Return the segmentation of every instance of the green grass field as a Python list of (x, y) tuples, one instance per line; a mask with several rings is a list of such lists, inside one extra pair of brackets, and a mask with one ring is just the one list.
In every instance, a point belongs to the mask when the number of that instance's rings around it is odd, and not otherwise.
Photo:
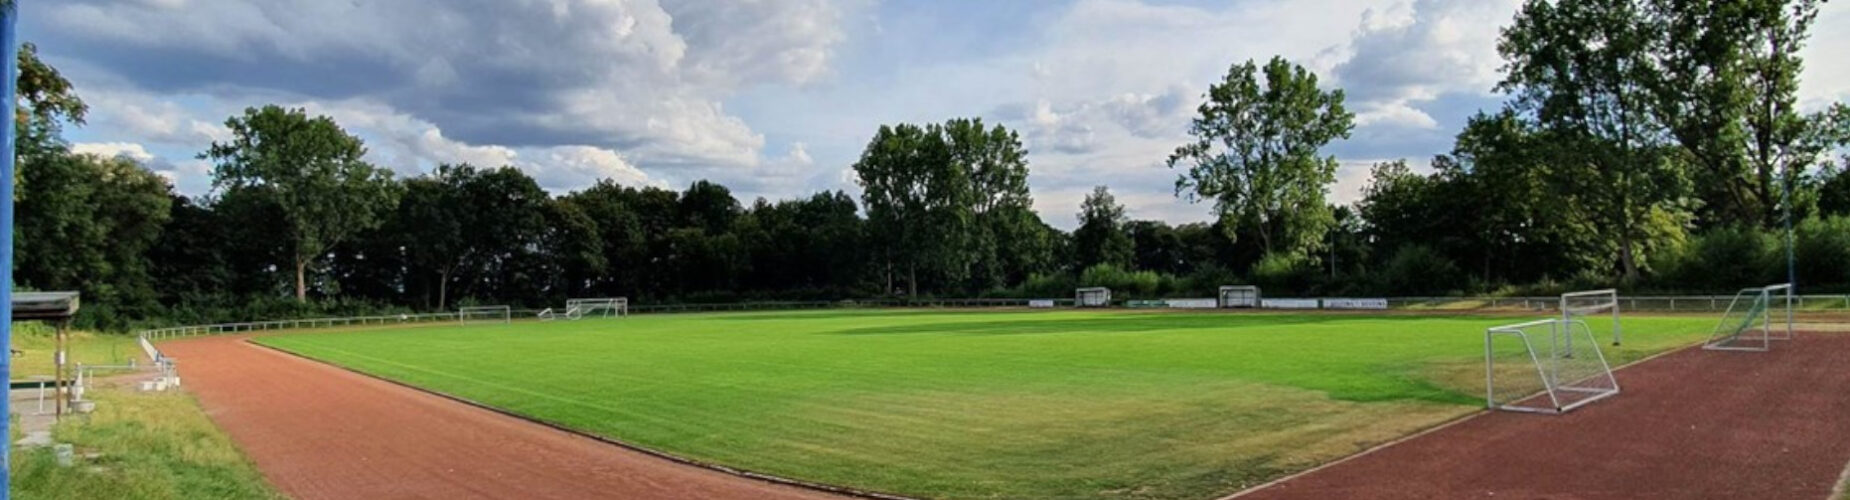
[[(261, 338), (263, 344), (679, 456), (813, 481), (915, 496), (971, 498), (1202, 498), (1229, 493), (1477, 411), (1482, 407), (1484, 328), (1524, 318), (1468, 316), (1265, 314), (1149, 312), (853, 310), (644, 316), (607, 320), (301, 334)], [(1713, 317), (1627, 318), (1625, 346), (1607, 351), (1615, 365), (1705, 338)]]

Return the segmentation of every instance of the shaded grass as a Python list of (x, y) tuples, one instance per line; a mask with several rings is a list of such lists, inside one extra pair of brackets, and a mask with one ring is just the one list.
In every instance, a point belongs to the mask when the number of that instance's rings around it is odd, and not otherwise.
[[(289, 335), (259, 339), (265, 344), (581, 430), (698, 460), (851, 487), (931, 497), (984, 498), (1195, 498), (1236, 491), (1476, 411), (1482, 404), (1483, 330), (1511, 317), (1459, 316), (1091, 312), (821, 311), (643, 316), (622, 319)], [(1712, 318), (1628, 318), (1626, 347), (1608, 352), (1615, 364), (1702, 339)]]
[(118, 386), (96, 385), (85, 396), (97, 401), (96, 411), (87, 417), (69, 417), (52, 428), (55, 442), (73, 443), (78, 459), (73, 467), (58, 467), (52, 448), (21, 449), (13, 454), (12, 491), (15, 499), (119, 498), (124, 499), (242, 499), (284, 498), (269, 487), (258, 472), (224, 433), (212, 424), (190, 395), (182, 393), (137, 393)]

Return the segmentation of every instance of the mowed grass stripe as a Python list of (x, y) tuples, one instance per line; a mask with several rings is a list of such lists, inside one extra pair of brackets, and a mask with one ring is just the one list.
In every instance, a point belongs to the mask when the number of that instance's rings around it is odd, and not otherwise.
[[(702, 461), (858, 488), (929, 497), (980, 498), (1200, 498), (1223, 494), (1339, 457), (1475, 410), (1482, 404), (1483, 329), (1525, 318), (1081, 311), (1032, 312), (982, 311), (856, 310), (640, 316), (610, 320), (301, 334), (263, 338), (261, 343), (566, 426)], [(1713, 317), (1627, 318), (1625, 347), (1607, 349), (1614, 365), (1702, 339)]]

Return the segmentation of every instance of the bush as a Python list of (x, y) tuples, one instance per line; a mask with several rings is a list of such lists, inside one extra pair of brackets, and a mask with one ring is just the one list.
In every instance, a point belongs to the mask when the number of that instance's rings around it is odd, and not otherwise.
[(1461, 274), (1458, 267), (1446, 257), (1424, 245), (1410, 244), (1399, 247), (1381, 268), (1379, 276), (1386, 293), (1406, 295), (1440, 295), (1457, 288)]
[(1274, 252), (1266, 255), (1253, 264), (1250, 273), (1253, 284), (1258, 285), (1267, 295), (1282, 296), (1296, 295), (1307, 293), (1318, 272), (1317, 266), (1308, 258), (1298, 255)]
[(1666, 251), (1661, 275), (1670, 288), (1718, 293), (1751, 286), (1761, 286), (1783, 277), (1783, 261), (1780, 243), (1776, 237), (1755, 227), (1721, 227), (1694, 236), (1684, 247)]
[(1153, 271), (1128, 271), (1111, 264), (1098, 264), (1084, 270), (1081, 274), (1078, 283), (1079, 287), (1104, 287), (1112, 289), (1114, 298), (1157, 298), (1164, 281), (1163, 277)]
[(1850, 217), (1815, 218), (1805, 220), (1795, 228), (1796, 236), (1795, 254), (1796, 258), (1796, 271), (1803, 285), (1811, 287), (1841, 288), (1850, 284)]

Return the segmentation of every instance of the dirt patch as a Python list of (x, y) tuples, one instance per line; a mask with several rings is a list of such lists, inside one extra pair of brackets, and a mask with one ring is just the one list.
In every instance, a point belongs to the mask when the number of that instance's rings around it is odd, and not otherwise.
[(1850, 375), (1850, 335), (1804, 332), (1795, 343), (1778, 342), (1768, 353), (1719, 352), (1687, 349), (1617, 372), (1624, 394), (1558, 417), (1498, 412), (1484, 415), (1362, 456), (1240, 495), (1240, 499), (1350, 498), (1542, 498), (1565, 499), (1699, 498), (1826, 498), (1850, 459)]
[(399, 498), (512, 498), (741, 499), (830, 498), (819, 492), (783, 486), (674, 462), (245, 343), (242, 337), (216, 337), (163, 342), (161, 351), (180, 360), (181, 377), (214, 421), (240, 445), (272, 484), (296, 499)]

